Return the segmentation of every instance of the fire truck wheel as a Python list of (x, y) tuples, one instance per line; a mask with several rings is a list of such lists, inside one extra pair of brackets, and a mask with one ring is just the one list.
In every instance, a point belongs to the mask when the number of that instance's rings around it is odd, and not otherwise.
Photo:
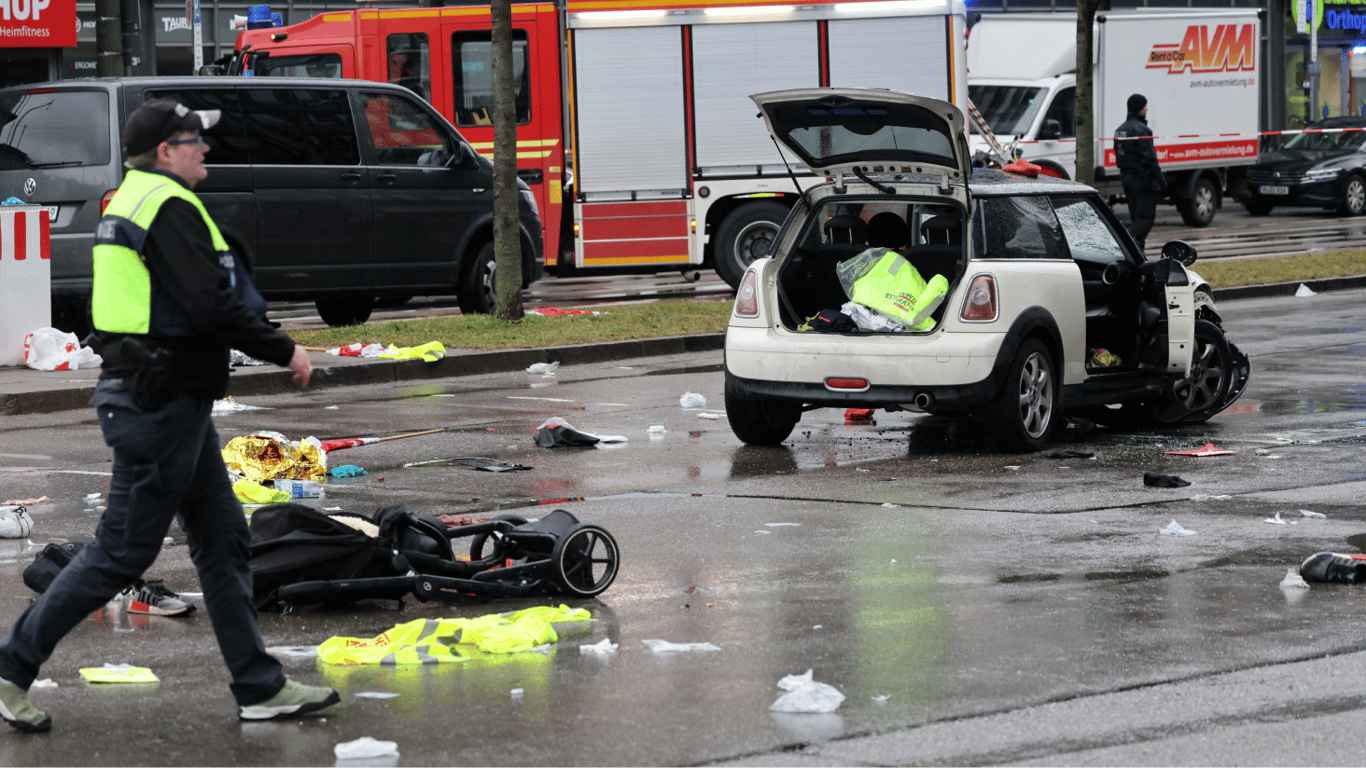
[(769, 201), (745, 204), (731, 212), (722, 222), (717, 234), (717, 242), (714, 255), (717, 273), (735, 290), (747, 268), (754, 260), (766, 256), (788, 211), (784, 206)]
[(488, 242), (482, 246), (475, 256), (465, 264), (459, 288), (458, 301), (463, 314), (487, 314), (493, 311), (495, 286), (494, 275), (496, 267), (493, 242)]

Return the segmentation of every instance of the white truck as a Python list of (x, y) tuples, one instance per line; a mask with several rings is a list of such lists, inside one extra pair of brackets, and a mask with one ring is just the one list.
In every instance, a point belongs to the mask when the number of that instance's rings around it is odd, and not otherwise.
[[(1093, 72), (1095, 187), (1117, 200), (1122, 194), (1114, 149), (1114, 131), (1126, 120), (1128, 97), (1135, 92), (1146, 96), (1157, 155), (1169, 181), (1170, 197), (1189, 226), (1208, 226), (1232, 184), (1240, 179), (1241, 168), (1257, 162), (1261, 95), (1260, 12), (1257, 8), (1231, 9), (1192, 8), (1100, 12), (1095, 21)], [(1054, 175), (1070, 179), (1076, 176), (1076, 13), (985, 13), (970, 29), (967, 56), (969, 98), (1002, 145)], [(973, 132), (973, 150), (986, 151), (987, 139)]]

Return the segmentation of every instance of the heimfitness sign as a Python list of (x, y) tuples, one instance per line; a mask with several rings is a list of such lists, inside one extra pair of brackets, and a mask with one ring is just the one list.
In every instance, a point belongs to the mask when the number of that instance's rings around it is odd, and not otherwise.
[(70, 47), (75, 45), (79, 22), (76, 15), (75, 0), (0, 0), (0, 48), (27, 47)]

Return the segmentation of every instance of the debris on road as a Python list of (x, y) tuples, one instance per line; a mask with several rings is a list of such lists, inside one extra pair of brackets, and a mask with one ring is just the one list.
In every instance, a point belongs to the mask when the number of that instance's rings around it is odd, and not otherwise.
[(592, 617), (588, 609), (540, 606), (503, 614), (490, 614), (471, 619), (418, 619), (396, 626), (372, 639), (333, 636), (318, 646), (318, 659), (324, 663), (341, 666), (375, 665), (388, 666), (411, 666), (459, 662), (484, 654), (499, 655), (517, 654), (543, 644), (558, 642), (559, 636), (553, 625), (590, 621)]
[(261, 431), (245, 436), (235, 437), (229, 441), (222, 451), (223, 460), (229, 470), (258, 483), (270, 480), (289, 478), (317, 480), (326, 473), (326, 457), (321, 445), (315, 438), (308, 438), (294, 443), (280, 433)]
[(1327, 516), (1324, 514), (1305, 509), (1299, 509), (1298, 511), (1302, 517), (1320, 519), (1326, 519)]
[(674, 643), (660, 639), (645, 639), (641, 641), (652, 651), (658, 653), (706, 651), (721, 651), (719, 647), (709, 642)]
[(356, 465), (341, 465), (330, 469), (330, 474), (336, 478), (352, 477), (362, 475), (367, 475), (368, 471)]
[(788, 692), (779, 697), (770, 707), (771, 711), (794, 713), (821, 714), (834, 712), (845, 699), (844, 694), (829, 684), (812, 681), (813, 670), (808, 669), (806, 673), (799, 675), (789, 675), (779, 680), (778, 687)]
[(685, 392), (680, 398), (680, 407), (685, 408), (705, 408), (707, 402), (706, 397), (698, 393), (690, 392)]
[(1265, 524), (1280, 525), (1297, 524), (1298, 521), (1287, 521), (1281, 518), (1281, 514), (1278, 510), (1275, 514), (1273, 518), (1268, 518), (1263, 521)]
[(1316, 295), (1316, 292), (1303, 283), (1301, 283), (1294, 295), (1296, 297), (1307, 297)]
[(453, 463), (470, 467), (478, 470), (496, 472), (531, 470), (531, 467), (523, 465), (510, 463), (496, 459), (476, 457), (452, 459)]
[(548, 317), (575, 316), (597, 316), (605, 313), (599, 311), (578, 309), (571, 309), (567, 310), (553, 307), (546, 307), (529, 310), (524, 314)]
[(33, 528), (33, 520), (23, 505), (6, 505), (0, 507), (0, 538), (6, 538), (10, 539), (27, 537)]
[(1090, 459), (1095, 457), (1093, 453), (1070, 449), (1059, 449), (1044, 453), (1045, 457), (1056, 459)]
[(526, 369), (526, 372), (532, 374), (542, 374), (548, 376), (553, 375), (560, 365), (559, 361), (545, 362), (533, 364)]
[(844, 416), (847, 423), (865, 423), (872, 422), (875, 409), (848, 408), (845, 412)]
[(158, 679), (151, 669), (144, 667), (138, 667), (126, 664), (115, 664), (107, 663), (102, 667), (83, 668), (78, 671), (82, 678), (91, 683), (111, 683), (115, 684), (126, 683), (157, 683)]
[(381, 741), (367, 736), (348, 742), (339, 743), (334, 746), (334, 753), (337, 760), (365, 760), (379, 758), (400, 756), (397, 743), (392, 741)]
[(281, 491), (264, 487), (260, 484), (248, 479), (241, 479), (234, 483), (232, 487), (235, 494), (239, 501), (245, 504), (260, 505), (285, 502), (289, 500), (289, 495)]
[[(426, 430), (382, 437), (345, 438), (320, 441), (320, 448), (325, 454), (336, 450), (420, 436), (435, 434), (444, 432), (444, 428)], [(309, 440), (316, 440), (316, 438), (305, 438)]]
[(610, 641), (610, 639), (605, 638), (596, 644), (583, 644), (579, 646), (580, 654), (586, 654), (606, 655), (615, 654), (620, 645)]
[(50, 498), (45, 495), (37, 498), (21, 499), (11, 499), (4, 501), (5, 505), (32, 507), (37, 505), (51, 502)]
[(1295, 566), (1289, 566), (1287, 569), (1287, 574), (1279, 584), (1280, 588), (1309, 588), (1308, 584), (1299, 573), (1299, 569)]
[(1216, 448), (1213, 443), (1207, 443), (1204, 447), (1197, 449), (1178, 451), (1167, 451), (1166, 455), (1178, 455), (1200, 457), (1223, 455), (1237, 454), (1239, 451)]
[(626, 442), (627, 438), (623, 436), (611, 435), (596, 435), (579, 431), (562, 418), (558, 417), (552, 417), (544, 422), (539, 426), (535, 441), (542, 448), (591, 446), (600, 443)]
[(271, 409), (266, 407), (249, 405), (235, 402), (231, 396), (230, 396), (223, 399), (214, 401), (211, 408), (211, 414), (216, 416), (223, 415), (230, 413), (252, 410), (264, 410)]
[(720, 414), (713, 413), (707, 412), (701, 412), (697, 414), (697, 417), (701, 419), (714, 420), (719, 420)]
[(1184, 487), (1192, 484), (1176, 475), (1166, 475), (1153, 472), (1145, 472), (1143, 480), (1145, 486), (1165, 488)]
[(1173, 519), (1169, 525), (1161, 529), (1160, 532), (1165, 535), (1182, 536), (1192, 536), (1197, 533), (1183, 527)]

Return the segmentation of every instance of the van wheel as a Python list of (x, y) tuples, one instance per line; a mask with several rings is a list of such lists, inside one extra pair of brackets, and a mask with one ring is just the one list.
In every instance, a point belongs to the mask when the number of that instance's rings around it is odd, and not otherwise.
[(769, 202), (746, 204), (733, 211), (724, 219), (717, 232), (714, 254), (716, 272), (733, 288), (737, 289), (745, 271), (752, 262), (767, 255), (788, 212), (784, 206)]
[(367, 321), (371, 315), (374, 303), (373, 297), (366, 296), (328, 299), (316, 299), (315, 305), (322, 320), (328, 325), (332, 327), (348, 326), (361, 324)]
[(1341, 213), (1348, 216), (1359, 216), (1366, 211), (1366, 181), (1360, 175), (1352, 174), (1347, 180), (1343, 188), (1343, 197), (1338, 209)]
[(1184, 222), (1190, 227), (1206, 227), (1214, 220), (1217, 211), (1219, 199), (1218, 192), (1210, 179), (1202, 178), (1196, 181), (1191, 199), (1182, 201), (1178, 205), (1178, 209)]
[(726, 371), (724, 394), (727, 419), (734, 435), (746, 444), (754, 446), (776, 446), (788, 438), (802, 416), (800, 404), (753, 397), (746, 394), (732, 375)]
[(1021, 346), (1010, 366), (1001, 394), (985, 415), (990, 423), (997, 425), (997, 438), (1006, 449), (1021, 452), (1033, 452), (1039, 450), (1048, 440), (1057, 421), (1059, 394), (1057, 374), (1051, 355), (1045, 345), (1036, 338), (1031, 338)]
[(489, 314), (494, 310), (495, 273), (496, 265), (493, 242), (488, 242), (481, 247), (474, 258), (465, 265), (459, 287), (458, 298), (461, 311), (465, 314)]

